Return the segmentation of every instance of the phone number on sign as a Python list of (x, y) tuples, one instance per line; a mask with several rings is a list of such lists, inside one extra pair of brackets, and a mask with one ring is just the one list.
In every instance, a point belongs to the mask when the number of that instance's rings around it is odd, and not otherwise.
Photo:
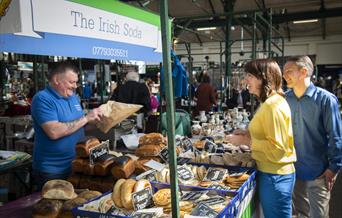
[(128, 50), (112, 48), (101, 47), (95, 46), (92, 49), (93, 56), (94, 55), (108, 56), (117, 57), (128, 57)]

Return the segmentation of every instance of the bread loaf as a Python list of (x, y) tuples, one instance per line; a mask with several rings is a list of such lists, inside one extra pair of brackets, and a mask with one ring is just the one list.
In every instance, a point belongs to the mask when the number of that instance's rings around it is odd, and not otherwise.
[(90, 162), (86, 159), (77, 158), (73, 160), (72, 163), (72, 171), (75, 173), (82, 173), (83, 171), (83, 169), (84, 165), (89, 163)]
[(80, 179), (79, 188), (82, 189), (89, 189), (92, 178), (91, 176), (82, 175), (82, 177)]
[(158, 133), (150, 133), (140, 137), (139, 139), (139, 143), (140, 145), (153, 144), (160, 144), (164, 143), (165, 144), (166, 142), (162, 134)]
[(100, 176), (106, 176), (110, 174), (111, 167), (114, 161), (115, 156), (108, 154), (101, 156), (97, 161), (94, 166), (94, 174)]
[(66, 180), (68, 181), (72, 184), (74, 188), (78, 188), (79, 187), (81, 175), (79, 174), (73, 174)]
[(72, 218), (74, 217), (71, 211), (72, 211), (73, 208), (81, 205), (85, 203), (87, 200), (83, 198), (78, 197), (73, 199), (72, 199), (65, 202), (64, 203), (60, 212), (58, 216), (58, 218)]
[(145, 145), (141, 145), (136, 149), (135, 154), (138, 156), (158, 156), (160, 152), (165, 146), (164, 144), (147, 144)]
[(76, 152), (77, 156), (85, 158), (89, 157), (90, 152), (89, 152), (91, 148), (95, 147), (96, 145), (100, 144), (100, 142), (97, 138), (90, 136), (83, 138), (82, 140), (77, 143), (76, 148)]
[(83, 170), (82, 170), (84, 175), (90, 175), (90, 176), (94, 175), (94, 165), (91, 165), (89, 161), (87, 163), (83, 165)]
[(42, 197), (44, 198), (51, 199), (68, 200), (77, 197), (76, 193), (74, 191), (73, 185), (69, 182), (65, 180), (51, 180), (47, 182), (46, 182), (43, 187), (42, 190)]
[(115, 184), (113, 177), (111, 176), (107, 177), (104, 177), (102, 181), (101, 182), (101, 190), (102, 192), (106, 192), (112, 189), (114, 182)]
[(94, 176), (90, 178), (89, 181), (89, 187), (87, 187), (91, 190), (95, 190), (101, 192), (102, 190), (102, 177)]
[(88, 201), (97, 197), (101, 195), (102, 195), (102, 193), (98, 191), (90, 190), (89, 191), (85, 191), (81, 192), (78, 196), (78, 198), (83, 198), (87, 200)]
[(147, 162), (151, 160), (158, 161), (156, 162), (161, 162), (160, 158), (158, 157), (143, 157), (139, 158), (136, 162), (135, 167), (135, 172), (136, 174), (140, 174), (151, 169), (151, 168), (144, 165)]
[(130, 176), (132, 175), (135, 170), (135, 162), (129, 157), (125, 156), (121, 156), (114, 159), (113, 166), (111, 170), (111, 171), (113, 178), (118, 179), (124, 178), (126, 179)]
[(49, 199), (42, 199), (33, 205), (32, 212), (32, 217), (35, 218), (56, 218), (58, 215), (62, 207), (63, 203), (63, 202), (59, 200)]

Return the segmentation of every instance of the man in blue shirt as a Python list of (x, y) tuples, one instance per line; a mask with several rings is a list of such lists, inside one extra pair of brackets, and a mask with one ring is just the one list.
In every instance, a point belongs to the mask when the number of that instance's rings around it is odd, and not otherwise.
[(39, 190), (43, 186), (46, 181), (53, 179), (67, 179), (71, 172), (71, 163), (75, 156), (75, 146), (78, 140), (84, 135), (84, 131), (83, 127), (87, 124), (99, 121), (102, 115), (101, 110), (97, 108), (91, 111), (84, 117), (83, 111), (78, 98), (75, 93), (77, 87), (78, 75), (78, 69), (70, 63), (62, 62), (52, 70), (48, 76), (49, 84), (45, 89), (37, 93), (33, 98), (31, 110), (35, 132), (35, 142), (33, 152), (33, 176)]
[(298, 217), (329, 217), (329, 206), (330, 194), (338, 173), (342, 166), (342, 136), (341, 117), (337, 98), (331, 93), (321, 88), (317, 87), (310, 81), (313, 71), (313, 64), (308, 56), (299, 56), (288, 59), (284, 67), (284, 71), (283, 76), (287, 83), (287, 87), (291, 89), (286, 93), (286, 97), (291, 109), (292, 123), (297, 157), (297, 161), (295, 164), (297, 177), (293, 196), (294, 206), (294, 211), (298, 213)]

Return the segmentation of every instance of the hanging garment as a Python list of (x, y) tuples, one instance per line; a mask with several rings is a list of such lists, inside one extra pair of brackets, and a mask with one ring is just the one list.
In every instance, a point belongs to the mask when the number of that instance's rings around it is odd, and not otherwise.
[[(171, 58), (173, 59), (172, 68), (172, 75), (174, 92), (174, 96), (177, 97), (184, 97), (188, 96), (188, 77), (186, 71), (184, 67), (181, 63), (179, 59), (174, 52), (174, 51), (171, 50)], [(165, 93), (165, 89), (164, 84), (165, 76), (164, 69), (162, 66), (161, 73), (161, 87), (162, 93)]]

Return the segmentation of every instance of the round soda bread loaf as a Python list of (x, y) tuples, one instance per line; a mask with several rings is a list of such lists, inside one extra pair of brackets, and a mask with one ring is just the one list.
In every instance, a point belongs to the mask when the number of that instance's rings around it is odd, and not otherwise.
[(74, 191), (74, 189), (73, 185), (69, 182), (65, 180), (60, 180), (56, 179), (58, 180), (51, 180), (45, 183), (42, 189), (42, 197), (48, 199), (68, 200), (77, 197), (77, 195)]

